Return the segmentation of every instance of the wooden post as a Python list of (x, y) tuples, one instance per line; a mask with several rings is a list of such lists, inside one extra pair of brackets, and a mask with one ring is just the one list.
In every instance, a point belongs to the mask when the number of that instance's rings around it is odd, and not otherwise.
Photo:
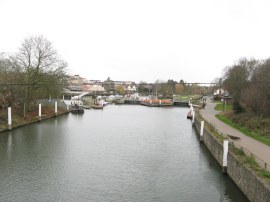
[(204, 121), (201, 121), (200, 135), (200, 140), (202, 143), (203, 139), (204, 127)]
[(55, 113), (57, 116), (57, 101), (55, 101)]
[(223, 143), (223, 166), (222, 171), (223, 173), (227, 173), (227, 162), (228, 148), (228, 140), (224, 140)]
[(39, 121), (41, 121), (41, 104), (39, 104)]
[(12, 128), (12, 120), (11, 107), (8, 107), (8, 129), (11, 130)]

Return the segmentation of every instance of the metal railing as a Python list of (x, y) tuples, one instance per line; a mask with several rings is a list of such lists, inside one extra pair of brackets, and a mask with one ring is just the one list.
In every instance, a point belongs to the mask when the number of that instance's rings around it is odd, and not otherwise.
[(239, 144), (235, 141), (232, 141), (234, 147), (243, 151), (245, 155), (251, 158), (257, 162), (255, 163), (259, 163), (257, 164), (266, 170), (269, 171), (270, 171), (270, 163), (265, 161), (259, 157), (243, 146)]

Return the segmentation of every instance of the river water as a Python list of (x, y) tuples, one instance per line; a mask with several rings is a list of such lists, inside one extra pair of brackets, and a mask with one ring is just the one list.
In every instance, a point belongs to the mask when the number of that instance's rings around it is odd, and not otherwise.
[(238, 201), (248, 201), (241, 192), (229, 178), (221, 172), (221, 168), (209, 153), (202, 143), (200, 144), (195, 132), (186, 116), (188, 110), (184, 108), (150, 108), (142, 106), (112, 105), (106, 106), (103, 110), (86, 110), (83, 115), (77, 115), (71, 114), (62, 116), (0, 134), (0, 201), (91, 201), (104, 202), (111, 201), (120, 202), (124, 201), (131, 202), (171, 202), (178, 201), (189, 202), (203, 201), (207, 202)]

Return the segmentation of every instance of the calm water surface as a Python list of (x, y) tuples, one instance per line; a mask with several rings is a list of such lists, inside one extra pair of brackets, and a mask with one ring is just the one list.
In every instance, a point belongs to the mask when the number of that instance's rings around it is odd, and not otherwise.
[(189, 201), (193, 202), (200, 201), (210, 202), (235, 201), (243, 202), (247, 200), (240, 191), (227, 176), (223, 175), (219, 166), (204, 146), (200, 143), (190, 122), (186, 118), (187, 108), (150, 108), (142, 106), (112, 106), (106, 106), (103, 111), (97, 110), (88, 110), (82, 115), (71, 114), (17, 129), (10, 132), (0, 134), (0, 201), (94, 201), (101, 202), (114, 201), (118, 202), (125, 201), (160, 202)]

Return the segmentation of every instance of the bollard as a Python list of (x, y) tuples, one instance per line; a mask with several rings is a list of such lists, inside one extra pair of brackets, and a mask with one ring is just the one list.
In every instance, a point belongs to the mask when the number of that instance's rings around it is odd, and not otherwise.
[(159, 100), (159, 104), (161, 105), (161, 100)]
[(67, 111), (69, 111), (69, 105), (67, 103)]
[(57, 101), (55, 101), (55, 114), (57, 114)]
[(41, 121), (41, 104), (39, 104), (39, 121)]
[(203, 140), (204, 126), (204, 121), (201, 121), (200, 135), (200, 142), (204, 141)]
[(195, 118), (195, 110), (193, 108), (192, 113), (192, 124), (194, 124)]
[(63, 102), (65, 99), (64, 94), (63, 96)]
[(228, 140), (224, 140), (223, 145), (223, 164), (222, 171), (223, 173), (227, 173), (227, 163), (228, 149)]
[(8, 107), (8, 129), (11, 130), (12, 128), (12, 120), (11, 111), (11, 107)]

